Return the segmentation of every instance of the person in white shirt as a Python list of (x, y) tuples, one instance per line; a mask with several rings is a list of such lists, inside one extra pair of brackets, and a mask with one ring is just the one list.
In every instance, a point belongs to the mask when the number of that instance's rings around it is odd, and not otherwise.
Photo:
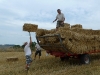
[(30, 35), (30, 42), (29, 43), (27, 42), (24, 43), (24, 49), (26, 60), (26, 65), (25, 69), (28, 70), (30, 65), (32, 61), (31, 54), (32, 54), (30, 46), (32, 44), (32, 40)]
[(57, 14), (56, 18), (53, 22), (57, 21), (56, 29), (58, 29), (60, 27), (64, 27), (64, 25), (65, 17), (63, 13), (62, 14), (60, 9), (57, 9), (58, 14)]
[(41, 53), (41, 48), (37, 42), (35, 46), (36, 50), (34, 60), (36, 59), (37, 53), (39, 55), (39, 59), (40, 59)]

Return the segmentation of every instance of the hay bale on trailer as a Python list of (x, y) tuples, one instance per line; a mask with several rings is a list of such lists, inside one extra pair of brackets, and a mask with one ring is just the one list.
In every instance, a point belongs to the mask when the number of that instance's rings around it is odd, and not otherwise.
[(72, 25), (71, 28), (72, 29), (82, 29), (82, 25), (80, 24), (74, 24), (76, 25)]
[[(43, 28), (40, 32), (40, 29), (37, 30), (36, 35), (39, 36), (45, 36), (49, 35), (49, 36), (57, 34), (60, 34), (61, 36), (61, 38), (63, 38), (62, 42), (63, 44), (68, 50), (73, 52), (74, 53), (78, 53), (83, 54), (81, 53), (88, 52), (94, 50), (100, 50), (100, 42), (99, 44), (100, 38), (99, 40), (100, 36), (100, 30), (85, 29), (83, 28), (81, 24), (77, 24), (73, 25), (70, 27), (70, 24), (66, 23), (65, 23), (64, 27), (62, 27), (58, 28), (57, 32), (55, 29), (47, 30), (43, 30)], [(43, 39), (40, 44), (48, 44), (48, 43), (52, 44), (56, 44), (60, 43), (60, 42), (57, 37), (50, 37)], [(45, 47), (44, 48), (45, 50)], [(47, 47), (46, 48), (47, 50)], [(52, 48), (51, 49), (52, 51)]]

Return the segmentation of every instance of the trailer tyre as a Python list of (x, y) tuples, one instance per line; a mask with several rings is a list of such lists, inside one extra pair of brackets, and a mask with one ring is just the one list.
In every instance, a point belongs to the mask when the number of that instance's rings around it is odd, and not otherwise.
[(80, 55), (80, 60), (81, 64), (89, 64), (90, 62), (90, 58), (89, 54), (84, 54)]

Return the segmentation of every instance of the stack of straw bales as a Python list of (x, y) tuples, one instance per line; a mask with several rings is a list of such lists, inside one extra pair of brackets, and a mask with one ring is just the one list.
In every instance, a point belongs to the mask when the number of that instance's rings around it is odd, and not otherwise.
[[(100, 50), (100, 30), (84, 29), (83, 28), (81, 24), (77, 24), (70, 26), (70, 24), (66, 23), (65, 23), (64, 27), (62, 27), (58, 28), (57, 32), (56, 29), (47, 30), (45, 29), (37, 29), (36, 34), (36, 36), (49, 36), (47, 35), (51, 36), (56, 34), (60, 34), (62, 39), (63, 39), (62, 42), (62, 43), (66, 48), (67, 49), (72, 52), (75, 53), (80, 53), (78, 54), (85, 53), (92, 51), (96, 51)], [(39, 41), (41, 41), (40, 44), (49, 44), (47, 43), (55, 45), (60, 45), (60, 41), (59, 41), (58, 37), (48, 37), (46, 38), (40, 38)], [(66, 51), (62, 48), (56, 48), (48, 47), (44, 47), (44, 49), (56, 51), (60, 51), (65, 52), (63, 51), (68, 52)]]

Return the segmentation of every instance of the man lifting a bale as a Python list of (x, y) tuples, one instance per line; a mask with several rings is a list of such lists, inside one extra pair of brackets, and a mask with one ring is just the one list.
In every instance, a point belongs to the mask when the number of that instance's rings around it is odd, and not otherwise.
[(26, 22), (23, 26), (23, 31), (28, 31), (29, 33), (30, 38), (30, 42), (29, 43), (27, 42), (24, 43), (24, 50), (26, 58), (26, 65), (25, 69), (28, 70), (30, 65), (32, 61), (31, 54), (32, 54), (30, 46), (31, 46), (32, 42), (31, 36), (30, 32), (36, 32), (36, 31), (38, 27), (38, 25), (27, 23)]
[(26, 65), (25, 70), (28, 70), (30, 65), (32, 62), (31, 54), (32, 54), (30, 46), (31, 46), (32, 42), (31, 35), (30, 37), (30, 42), (29, 43), (27, 42), (24, 43), (24, 49), (26, 60)]

